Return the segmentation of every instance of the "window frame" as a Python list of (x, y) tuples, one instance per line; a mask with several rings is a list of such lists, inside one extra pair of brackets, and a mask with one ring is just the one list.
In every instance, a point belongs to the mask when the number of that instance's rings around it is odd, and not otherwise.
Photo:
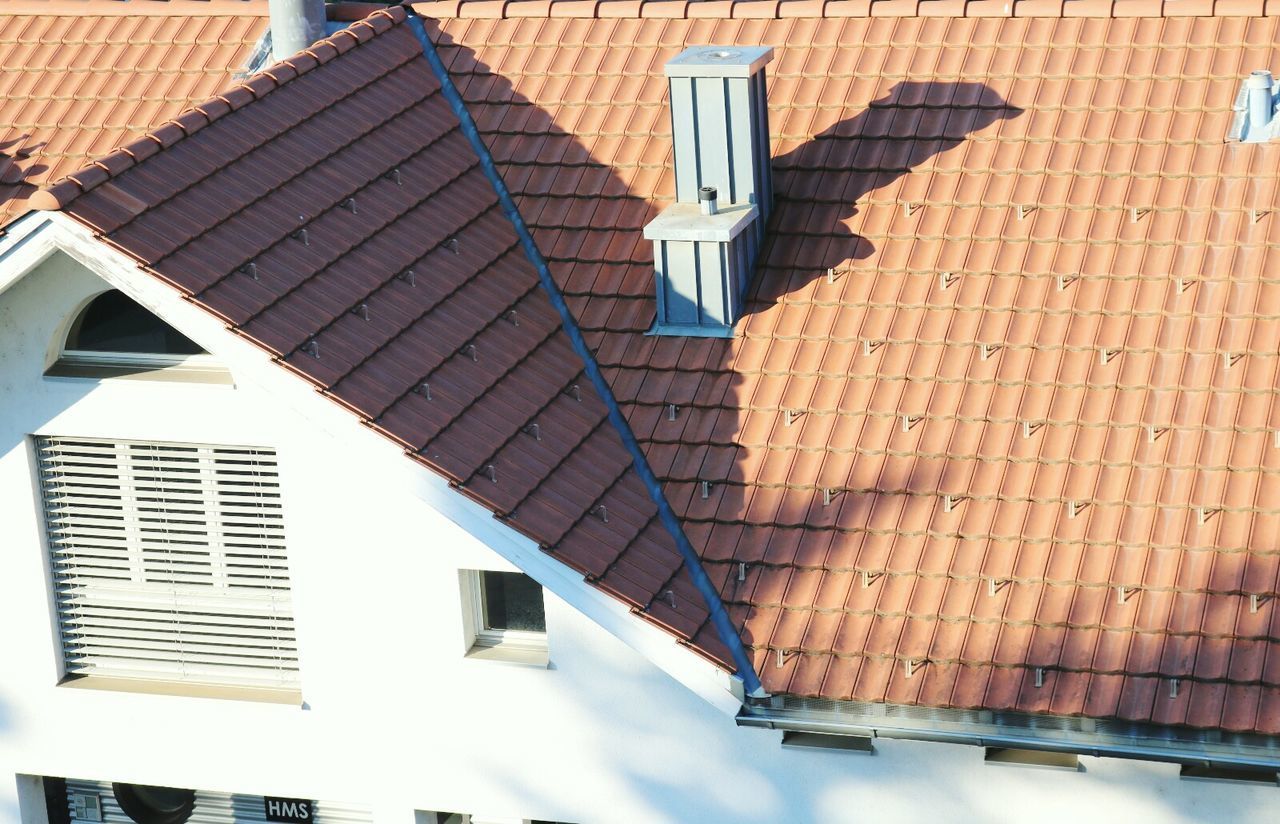
[[(59, 332), (54, 349), (56, 354), (44, 377), (101, 379), (120, 378), (181, 381), (214, 384), (232, 384), (230, 372), (221, 361), (210, 353), (187, 354), (145, 353), (87, 350), (68, 348), (68, 343), (76, 338), (86, 315), (95, 302), (112, 292), (123, 291), (113, 288), (95, 293), (79, 305)], [(157, 315), (159, 321), (173, 327)]]
[[(513, 572), (526, 574), (515, 570), (470, 569), (459, 571), (462, 594), (462, 605), (465, 645), (465, 654), (469, 657), (546, 667), (549, 663), (548, 632), (496, 629), (487, 627), (483, 576), (487, 573)], [(539, 590), (543, 594), (544, 614), (546, 601), (545, 588), (538, 584)]]

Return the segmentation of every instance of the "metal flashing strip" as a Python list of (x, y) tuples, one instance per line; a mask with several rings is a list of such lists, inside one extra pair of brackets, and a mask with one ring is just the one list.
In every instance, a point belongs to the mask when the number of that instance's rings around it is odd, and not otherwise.
[(852, 735), (1064, 753), (1259, 771), (1280, 771), (1280, 737), (1120, 721), (985, 710), (940, 709), (902, 705), (789, 697), (775, 698), (768, 706), (746, 706), (737, 717), (738, 726), (834, 735)]
[(564, 329), (574, 350), (583, 361), (586, 374), (607, 410), (609, 419), (631, 457), (635, 468), (657, 508), (662, 524), (675, 541), (694, 584), (709, 610), (712, 622), (720, 639), (729, 649), (747, 695), (758, 698), (767, 696), (740, 637), (736, 631), (718, 594), (676, 516), (601, 371), (526, 224), (447, 69), (426, 32), (422, 19), (410, 9), (406, 21), (422, 45), (424, 54), (442, 86), (442, 92), (460, 123), (461, 129), (479, 158), (483, 172), (494, 188), (504, 213), (512, 224), (526, 256), (537, 272), (542, 288), (559, 315)]

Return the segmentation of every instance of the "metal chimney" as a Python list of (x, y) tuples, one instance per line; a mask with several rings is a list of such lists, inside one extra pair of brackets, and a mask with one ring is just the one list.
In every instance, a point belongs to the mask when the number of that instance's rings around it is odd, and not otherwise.
[(326, 36), (326, 17), (324, 0), (269, 0), (270, 29), (273, 59), (278, 62), (294, 55)]
[(771, 47), (703, 46), (688, 48), (665, 65), (670, 89), (677, 201), (644, 228), (645, 237), (654, 241), (657, 318), (650, 334), (731, 337), (749, 285), (773, 201), (765, 74), (764, 67), (774, 58)]
[(765, 223), (773, 203), (765, 67), (773, 58), (772, 47), (704, 46), (688, 48), (664, 66), (669, 84), (678, 202), (696, 202), (699, 188), (714, 186), (725, 203), (753, 203), (760, 207)]

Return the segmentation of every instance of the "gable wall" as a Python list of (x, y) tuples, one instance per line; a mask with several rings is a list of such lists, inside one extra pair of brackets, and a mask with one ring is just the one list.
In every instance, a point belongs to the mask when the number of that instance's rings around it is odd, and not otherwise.
[[(16, 774), (42, 774), (369, 803), (382, 821), (409, 824), (413, 809), (442, 809), (581, 822), (858, 821), (872, 808), (878, 821), (912, 821), (950, 809), (944, 820), (1020, 820), (1032, 808), (1040, 819), (1155, 815), (1163, 821), (1252, 812), (1274, 802), (1274, 789), (1179, 782), (1175, 766), (1088, 759), (1085, 775), (984, 766), (979, 748), (882, 741), (875, 757), (780, 749), (777, 733), (743, 729), (563, 601), (547, 595), (552, 668), (540, 669), (463, 658), (458, 568), (511, 569), (509, 564), (414, 493), (423, 471), (389, 451), (392, 461), (330, 424), (325, 412), (301, 414), (246, 378), (234, 388), (120, 380), (100, 383), (42, 378), (49, 342), (64, 322), (103, 283), (67, 257), (55, 256), (0, 295), (0, 621), (0, 786), (0, 823), (18, 819)], [(30, 433), (264, 445), (279, 451), (306, 708), (246, 702), (57, 688), (56, 647), (29, 437)], [(217, 355), (223, 340), (182, 327)]]

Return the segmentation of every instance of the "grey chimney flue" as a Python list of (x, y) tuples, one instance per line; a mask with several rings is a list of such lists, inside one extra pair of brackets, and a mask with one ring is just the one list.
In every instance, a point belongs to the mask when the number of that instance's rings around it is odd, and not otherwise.
[(326, 36), (326, 17), (324, 0), (268, 0), (273, 59), (278, 62), (290, 57), (305, 49)]
[(773, 203), (765, 67), (773, 58), (773, 48), (750, 46), (697, 46), (688, 48), (665, 65), (670, 95), (675, 173), (676, 201), (645, 226), (644, 236), (654, 242), (657, 317), (650, 334), (716, 337), (730, 337), (742, 310)]
[(698, 195), (701, 214), (708, 216), (718, 213), (718, 190), (712, 186), (704, 186), (699, 189)]

